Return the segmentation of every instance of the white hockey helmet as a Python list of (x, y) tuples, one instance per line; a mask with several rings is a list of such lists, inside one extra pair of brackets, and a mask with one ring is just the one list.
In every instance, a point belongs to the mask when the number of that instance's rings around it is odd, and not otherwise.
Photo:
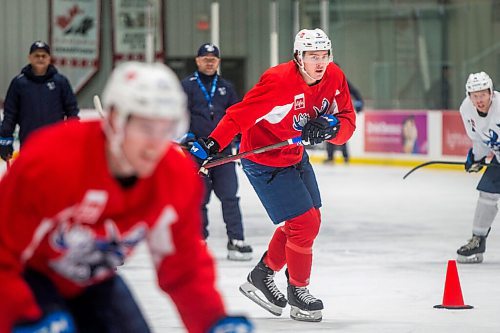
[(188, 119), (186, 96), (177, 77), (172, 70), (163, 64), (159, 63), (126, 62), (116, 67), (108, 80), (103, 92), (103, 106), (109, 112), (112, 106), (118, 115), (118, 126), (123, 128), (126, 121), (130, 115), (135, 115), (145, 117), (168, 119), (177, 122), (175, 137), (182, 135), (187, 129)]
[(329, 51), (329, 55), (332, 56), (332, 47), (331, 42), (329, 38), (322, 29), (317, 28), (313, 30), (303, 29), (298, 32), (295, 38), (294, 45), (294, 55), (298, 56), (301, 61), (305, 51), (313, 51), (324, 50)]
[(488, 89), (490, 90), (490, 93), (493, 93), (493, 83), (489, 75), (484, 72), (481, 72), (477, 73), (471, 73), (468, 78), (465, 86), (467, 94), (471, 94), (470, 93)]

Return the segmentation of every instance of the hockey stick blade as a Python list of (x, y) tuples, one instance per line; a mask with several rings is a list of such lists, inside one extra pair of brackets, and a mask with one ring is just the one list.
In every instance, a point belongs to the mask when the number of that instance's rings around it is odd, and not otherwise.
[(93, 99), (93, 103), (96, 110), (101, 118), (103, 119), (105, 118), (102, 106), (100, 99), (98, 95), (94, 95)]
[(211, 168), (231, 162), (245, 157), (250, 155), (262, 153), (274, 149), (294, 144), (301, 145), (309, 145), (309, 142), (303, 142), (300, 137), (296, 137), (291, 139), (285, 140), (281, 142), (241, 153), (220, 158), (215, 160), (211, 160), (200, 168), (200, 172), (205, 173), (207, 169)]
[[(441, 161), (437, 160), (435, 161), (430, 161), (420, 164), (413, 168), (403, 176), (403, 179), (405, 179), (411, 174), (415, 171), (423, 167), (425, 167), (431, 165), (439, 164), (446, 165), (460, 165), (464, 166), (465, 162), (449, 161)], [(481, 162), (481, 166), (487, 167), (492, 166), (496, 167), (500, 167), (500, 164), (482, 163)]]

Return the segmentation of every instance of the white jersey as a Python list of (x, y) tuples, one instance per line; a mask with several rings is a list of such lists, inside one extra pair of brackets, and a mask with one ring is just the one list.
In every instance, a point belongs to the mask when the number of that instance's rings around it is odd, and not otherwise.
[(490, 151), (495, 154), (498, 161), (500, 161), (500, 94), (498, 91), (494, 91), (492, 102), (486, 117), (483, 117), (479, 115), (470, 98), (467, 96), (462, 103), (459, 110), (462, 117), (467, 134), (472, 139), (474, 159), (477, 161), (488, 155)]

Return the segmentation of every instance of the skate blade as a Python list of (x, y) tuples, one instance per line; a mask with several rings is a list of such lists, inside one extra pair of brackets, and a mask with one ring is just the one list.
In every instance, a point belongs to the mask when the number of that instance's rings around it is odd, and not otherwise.
[(298, 321), (315, 322), (320, 322), (322, 319), (322, 314), (321, 310), (317, 310), (313, 311), (302, 310), (297, 307), (293, 306), (291, 306), (290, 315), (291, 318)]
[(468, 256), (458, 255), (457, 258), (457, 262), (460, 263), (465, 264), (482, 263), (483, 261), (483, 255), (482, 253), (479, 253)]
[(230, 250), (231, 251), (228, 251), (227, 259), (229, 260), (238, 261), (248, 261), (252, 259), (252, 254), (251, 252), (243, 253), (238, 251), (234, 251)]
[(268, 301), (263, 294), (260, 296), (261, 292), (254, 286), (248, 282), (247, 282), (239, 287), (240, 292), (258, 305), (271, 313), (276, 316), (281, 316), (283, 308), (280, 307)]

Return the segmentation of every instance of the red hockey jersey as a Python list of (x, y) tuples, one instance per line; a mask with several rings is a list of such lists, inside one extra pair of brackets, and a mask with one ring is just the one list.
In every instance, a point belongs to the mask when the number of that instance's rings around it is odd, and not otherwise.
[[(339, 67), (333, 63), (329, 64), (321, 81), (314, 85), (308, 86), (302, 77), (294, 60), (271, 68), (264, 73), (259, 81), (245, 96), (243, 100), (228, 109), (225, 116), (210, 136), (218, 142), (222, 148), (228, 145), (236, 134), (242, 133), (240, 151), (243, 152), (280, 142), (301, 135), (302, 128), (309, 119), (315, 118), (322, 114), (334, 114), (340, 122), (340, 130), (337, 136), (329, 142), (336, 144), (343, 144), (351, 137), (355, 129), (355, 114), (345, 76)], [(284, 167), (298, 163), (301, 159), (304, 146), (290, 146), (285, 147), (258, 154), (247, 156), (249, 160), (268, 166)]]
[(33, 135), (23, 148), (22, 152), (0, 183), (0, 332), (9, 332), (15, 320), (38, 317), (39, 311), (31, 291), (20, 275), (25, 267), (30, 267), (48, 276), (55, 284), (63, 296), (70, 297), (76, 295), (85, 287), (99, 282), (113, 274), (140, 241), (147, 240), (156, 270), (159, 285), (174, 301), (189, 332), (204, 332), (218, 319), (226, 314), (221, 297), (215, 286), (214, 262), (201, 238), (200, 204), (203, 190), (193, 162), (177, 148), (170, 148), (151, 176), (137, 181), (132, 187), (124, 189), (109, 172), (105, 155), (105, 139), (100, 122), (68, 122), (48, 127)]

